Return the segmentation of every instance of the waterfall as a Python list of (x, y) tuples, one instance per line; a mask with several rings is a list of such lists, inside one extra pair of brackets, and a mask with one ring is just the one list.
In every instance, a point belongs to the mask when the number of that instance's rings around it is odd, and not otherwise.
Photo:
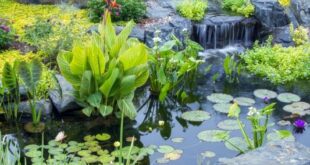
[(257, 26), (256, 25), (256, 20), (252, 18), (247, 18), (235, 16), (215, 16), (213, 17), (207, 17), (202, 23), (198, 23), (194, 24), (193, 29), (193, 39), (202, 45), (205, 49), (210, 48), (222, 48), (229, 45), (237, 44), (241, 44), (245, 46), (251, 46), (253, 42), (256, 38), (255, 34)]

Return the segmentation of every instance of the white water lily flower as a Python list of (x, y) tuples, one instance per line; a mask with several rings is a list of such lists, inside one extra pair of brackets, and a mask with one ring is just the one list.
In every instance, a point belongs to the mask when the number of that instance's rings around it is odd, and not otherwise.
[(258, 115), (259, 113), (256, 108), (252, 107), (250, 107), (248, 112), (247, 115), (250, 116)]
[(59, 132), (55, 138), (55, 141), (59, 142), (64, 140), (67, 136), (65, 135), (64, 131), (60, 131), (62, 132)]

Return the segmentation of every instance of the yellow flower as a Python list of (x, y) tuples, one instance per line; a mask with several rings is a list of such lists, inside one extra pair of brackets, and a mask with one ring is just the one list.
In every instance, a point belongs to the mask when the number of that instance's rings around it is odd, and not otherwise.
[(115, 146), (113, 147), (117, 147), (116, 148), (120, 146), (120, 142), (119, 141), (115, 141), (113, 145)]
[(291, 2), (291, 0), (278, 0), (278, 2), (282, 7), (286, 7), (285, 8), (290, 6)]

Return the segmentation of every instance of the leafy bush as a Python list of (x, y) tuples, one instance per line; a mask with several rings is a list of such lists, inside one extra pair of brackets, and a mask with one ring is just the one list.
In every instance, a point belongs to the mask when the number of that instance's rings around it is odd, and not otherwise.
[(251, 3), (250, 0), (223, 0), (222, 5), (223, 8), (235, 12), (244, 16), (247, 17), (251, 16), (254, 12), (255, 8)]
[(299, 46), (304, 44), (308, 42), (309, 40), (309, 30), (306, 28), (302, 26), (300, 26), (295, 29), (294, 28), (292, 24), (291, 24), (290, 28), (290, 32), (293, 40), (296, 46)]
[(52, 30), (53, 25), (47, 20), (40, 19), (38, 18), (36, 22), (32, 25), (25, 28), (25, 32), (24, 39), (26, 41), (30, 44), (33, 45), (38, 45), (40, 41), (45, 40), (47, 40), (52, 33), (53, 33), (53, 28)]
[(191, 41), (188, 37), (185, 41), (185, 46), (175, 36), (171, 40), (164, 43), (160, 43), (159, 32), (156, 32), (156, 35), (154, 39), (155, 45), (152, 49), (149, 58), (151, 90), (154, 94), (159, 94), (159, 98), (162, 102), (165, 99), (168, 93), (179, 95), (183, 96), (183, 100), (186, 95), (184, 89), (188, 84), (185, 83), (191, 83), (194, 78), (193, 72), (195, 73), (199, 65), (202, 61), (198, 57), (198, 52), (204, 49), (200, 45), (195, 42)]
[(271, 46), (271, 38), (267, 43), (261, 46), (256, 43), (252, 50), (247, 50), (241, 57), (244, 61), (245, 67), (252, 73), (263, 77), (269, 79), (272, 83), (279, 84), (283, 84), (289, 82), (293, 82), (297, 80), (306, 79), (310, 79), (310, 44), (305, 44), (298, 47), (288, 47), (286, 48), (279, 45)]
[[(137, 22), (145, 16), (146, 12), (146, 5), (144, 1), (145, 0), (117, 0), (117, 3), (120, 5), (120, 9), (112, 9), (111, 14), (113, 22), (114, 21), (128, 21), (133, 20)], [(108, 7), (105, 1), (101, 0), (89, 0), (88, 2), (88, 6), (89, 10), (88, 11), (90, 20), (93, 22), (100, 22), (101, 19), (104, 12), (105, 8), (109, 8)]]
[(177, 11), (178, 11), (180, 15), (191, 20), (195, 21), (199, 21), (203, 19), (205, 14), (205, 12), (207, 8), (207, 1), (203, 0), (183, 0), (177, 7)]
[(103, 25), (99, 26), (99, 34), (93, 34), (90, 41), (82, 44), (76, 43), (73, 47), (72, 51), (60, 54), (57, 58), (57, 62), (62, 73), (66, 80), (70, 82), (76, 91), (75, 97), (79, 100), (80, 104), (85, 107), (82, 111), (88, 116), (99, 113), (103, 116), (109, 115), (113, 112), (117, 113), (121, 111), (122, 117), (126, 116), (133, 119), (137, 113), (132, 101), (135, 89), (141, 86), (146, 82), (148, 78), (147, 49), (145, 45), (141, 43), (136, 39), (127, 39), (135, 24), (132, 21), (128, 23), (121, 33), (117, 35), (112, 24), (111, 19), (109, 14), (107, 14)]
[(9, 46), (13, 40), (14, 39), (14, 35), (11, 29), (8, 24), (8, 21), (5, 20), (0, 18), (0, 50), (5, 48)]

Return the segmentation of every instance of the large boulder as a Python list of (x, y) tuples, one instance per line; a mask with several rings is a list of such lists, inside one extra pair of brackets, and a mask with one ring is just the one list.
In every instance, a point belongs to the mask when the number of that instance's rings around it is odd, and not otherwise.
[(292, 0), (291, 6), (290, 8), (293, 13), (295, 16), (297, 20), (301, 25), (310, 27), (310, 1), (308, 0)]
[(310, 163), (310, 148), (307, 147), (301, 144), (296, 142), (280, 141), (274, 141), (276, 142), (271, 142), (260, 148), (231, 159), (222, 159), (218, 160), (220, 161), (219, 165), (265, 165), (263, 164), (270, 165), (309, 165)]
[(49, 97), (57, 111), (60, 113), (61, 113), (72, 110), (77, 110), (82, 108), (77, 104), (77, 103), (73, 94), (74, 92), (74, 90), (72, 86), (69, 82), (65, 80), (65, 78), (60, 75), (56, 75), (57, 80), (59, 84), (60, 89), (52, 89), (49, 93)]
[[(36, 101), (36, 107), (37, 113), (40, 109), (42, 114), (44, 116), (51, 116), (53, 110), (53, 106), (50, 100), (49, 99), (45, 100), (44, 99)], [(30, 114), (31, 114), (31, 108), (29, 102), (30, 101), (22, 101), (19, 106), (19, 111), (23, 113)]]
[(273, 28), (272, 33), (273, 39), (273, 43), (278, 44), (280, 44), (285, 47), (292, 46), (294, 45), (294, 43), (291, 36), (290, 32), (290, 28), (289, 26), (285, 26), (283, 27), (279, 27)]

